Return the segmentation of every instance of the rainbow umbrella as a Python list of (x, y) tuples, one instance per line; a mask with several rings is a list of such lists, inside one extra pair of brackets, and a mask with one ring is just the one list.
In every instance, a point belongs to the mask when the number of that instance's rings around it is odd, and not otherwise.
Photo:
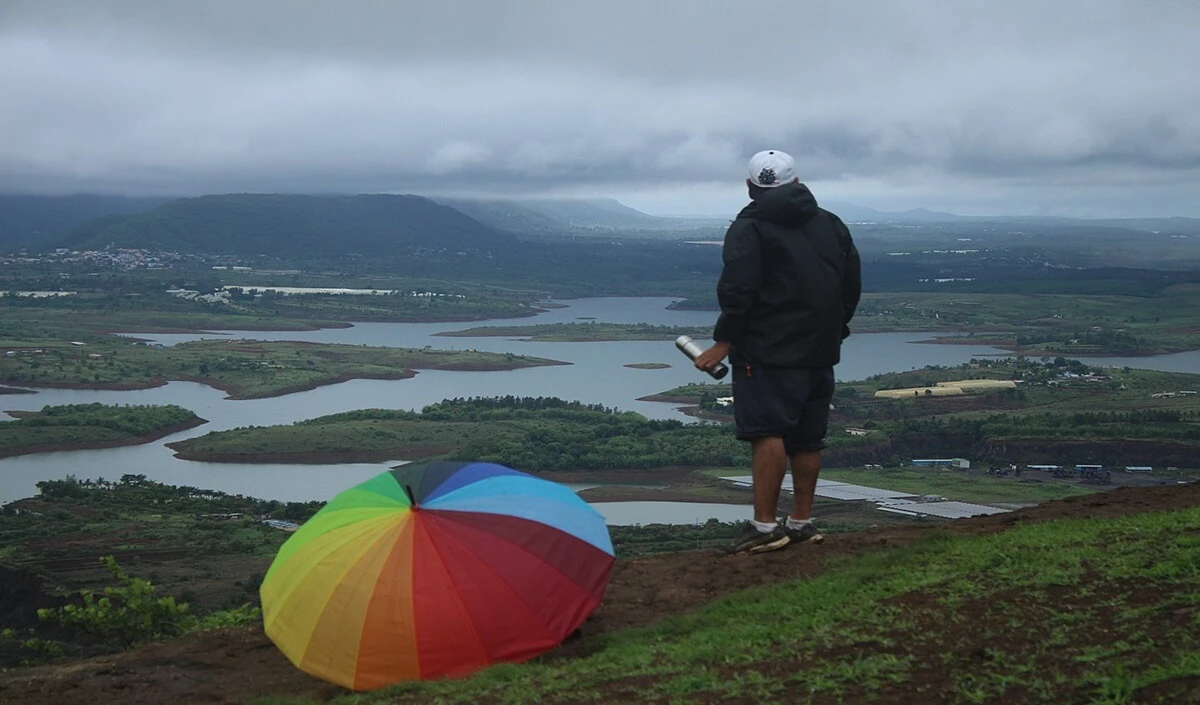
[(492, 663), (523, 661), (558, 645), (598, 607), (615, 558), (604, 518), (566, 487), (495, 464), (436, 462), (388, 471), (337, 495), (282, 545), (260, 587), (266, 634), (299, 669), (354, 690), (371, 689), (402, 681), (466, 675)]

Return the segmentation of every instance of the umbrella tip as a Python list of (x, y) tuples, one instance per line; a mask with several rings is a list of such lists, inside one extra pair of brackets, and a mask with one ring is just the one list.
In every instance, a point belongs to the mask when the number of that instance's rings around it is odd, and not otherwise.
[(417, 503), (415, 500), (414, 495), (412, 491), (411, 486), (406, 484), (404, 487), (405, 492), (410, 503), (412, 509), (417, 509)]

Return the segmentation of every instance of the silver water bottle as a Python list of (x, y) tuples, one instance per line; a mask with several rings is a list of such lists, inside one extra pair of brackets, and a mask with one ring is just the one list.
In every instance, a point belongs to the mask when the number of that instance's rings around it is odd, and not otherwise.
[[(676, 346), (690, 359), (694, 361), (704, 350), (688, 336), (679, 336), (675, 342)], [(718, 363), (713, 369), (705, 371), (712, 377), (719, 380), (725, 377), (728, 372), (728, 367), (722, 363)]]

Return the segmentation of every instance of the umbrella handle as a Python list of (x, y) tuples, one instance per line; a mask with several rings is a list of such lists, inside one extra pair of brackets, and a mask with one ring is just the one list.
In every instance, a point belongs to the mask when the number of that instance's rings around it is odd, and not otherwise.
[(404, 485), (404, 489), (407, 496), (410, 502), (411, 508), (416, 509), (417, 505), (410, 485)]

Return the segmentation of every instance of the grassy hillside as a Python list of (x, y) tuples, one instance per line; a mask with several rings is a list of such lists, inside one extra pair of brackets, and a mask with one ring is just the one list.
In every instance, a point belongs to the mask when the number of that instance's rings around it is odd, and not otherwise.
[[(228, 705), (381, 705), (479, 703), (795, 703), (868, 705), (990, 703), (1200, 704), (1200, 484), (1169, 487), (1118, 490), (1053, 502), (998, 516), (830, 535), (821, 546), (802, 546), (753, 557), (730, 557), (699, 549), (617, 561), (604, 601), (575, 640), (531, 663), (493, 667), (465, 680), (400, 685), (375, 693), (351, 694), (297, 671), (271, 644), (258, 625), (197, 633), (115, 654), (0, 672), (0, 701), (27, 705), (190, 702), (203, 682), (206, 701)], [(189, 488), (167, 488), (130, 476), (102, 488), (48, 483), (41, 498), (16, 503), (22, 511), (0, 513), (0, 534), (33, 550), (22, 559), (54, 571), (54, 560), (41, 560), (53, 528), (39, 517), (64, 515), (75, 533), (104, 534), (108, 543), (88, 543), (88, 550), (117, 550), (132, 539), (153, 538), (135, 548), (150, 561), (156, 541), (166, 541), (191, 557), (176, 565), (163, 555), (146, 568), (173, 586), (187, 585), (208, 601), (249, 596), (281, 534), (256, 523), (261, 512), (304, 518), (313, 508), (257, 502)], [(139, 505), (112, 512), (108, 505), (132, 500), (131, 492), (144, 493)], [(234, 518), (208, 516), (213, 511), (248, 513)], [(166, 492), (171, 500), (146, 509)]]
[[(693, 614), (669, 619), (655, 627), (611, 635), (587, 658), (530, 665), (496, 667), (470, 680), (402, 686), (354, 702), (401, 704), (406, 703), (611, 702), (636, 703), (759, 702), (846, 703), (1196, 703), (1200, 671), (1200, 508), (1127, 517), (1055, 521), (1017, 527), (999, 535), (967, 537), (934, 536), (909, 547), (868, 554), (841, 562), (811, 580), (760, 587), (720, 600)], [(262, 699), (259, 705), (307, 702)]]

